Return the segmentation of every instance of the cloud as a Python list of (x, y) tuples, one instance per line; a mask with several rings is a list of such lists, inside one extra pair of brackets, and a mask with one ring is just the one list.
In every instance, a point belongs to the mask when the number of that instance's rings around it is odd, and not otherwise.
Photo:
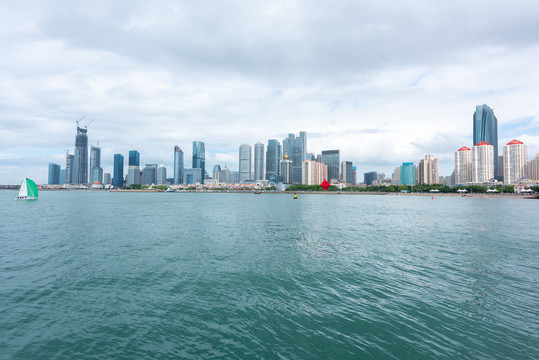
[(143, 163), (163, 163), (172, 169), (174, 144), (183, 148), (189, 166), (192, 140), (205, 140), (208, 156), (207, 169), (218, 163), (237, 169), (238, 145), (276, 138), (280, 140), (288, 133), (307, 131), (309, 152), (340, 148), (343, 159), (355, 161), (361, 169), (389, 172), (402, 161), (417, 161), (428, 153), (440, 157), (441, 174), (451, 174), (453, 152), (464, 144), (470, 146), (474, 105), (485, 103), (495, 108), (500, 139), (514, 136), (529, 140), (529, 154), (539, 152), (539, 104), (539, 73), (535, 61), (539, 57), (538, 24), (539, 2), (466, 1), (413, 3), (396, 1), (374, 2), (337, 1), (329, 5), (323, 3), (279, 1), (252, 4), (239, 1), (210, 2), (132, 1), (77, 3), (65, 0), (47, 1), (4, 2), (0, 6), (0, 44), (3, 50), (0, 67), (0, 167), (9, 166), (9, 171), (0, 174), (0, 183), (18, 183), (23, 174), (32, 173), (38, 182), (46, 182), (47, 163), (74, 146), (75, 120), (87, 114), (90, 144), (100, 141), (105, 172), (112, 171), (112, 154), (140, 150)]

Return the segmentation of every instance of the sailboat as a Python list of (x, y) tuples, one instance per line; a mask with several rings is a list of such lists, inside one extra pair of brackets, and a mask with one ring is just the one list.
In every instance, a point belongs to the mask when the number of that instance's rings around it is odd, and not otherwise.
[(17, 200), (37, 200), (38, 198), (38, 190), (36, 185), (34, 181), (28, 178), (24, 178), (22, 182), (20, 188), (19, 194), (18, 195)]

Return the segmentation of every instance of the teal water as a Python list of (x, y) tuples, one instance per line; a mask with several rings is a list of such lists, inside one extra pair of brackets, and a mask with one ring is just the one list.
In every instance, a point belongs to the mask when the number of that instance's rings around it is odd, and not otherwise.
[(446, 197), (299, 195), (298, 201), (287, 195), (159, 193), (41, 192), (38, 202), (13, 201), (17, 192), (0, 190), (0, 359), (37, 359), (170, 358), (295, 359), (534, 359), (539, 353), (539, 201), (529, 200)]

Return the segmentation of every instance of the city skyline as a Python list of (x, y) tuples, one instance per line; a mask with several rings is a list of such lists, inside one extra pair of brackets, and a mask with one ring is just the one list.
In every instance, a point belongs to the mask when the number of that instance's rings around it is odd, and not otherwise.
[(358, 174), (374, 171), (390, 174), (397, 165), (432, 154), (439, 159), (439, 175), (451, 175), (455, 151), (463, 146), (472, 147), (472, 116), (476, 105), (487, 104), (493, 108), (498, 122), (498, 149), (515, 138), (527, 144), (529, 159), (539, 152), (539, 77), (535, 64), (539, 54), (539, 41), (535, 35), (539, 28), (534, 16), (539, 10), (539, 4), (522, 0), (508, 4), (489, 1), (417, 4), (394, 2), (379, 4), (344, 3), (324, 4), (274, 2), (266, 4), (214, 3), (210, 12), (204, 4), (121, 2), (105, 5), (86, 5), (60, 1), (54, 4), (24, 3), (2, 3), (0, 10), (4, 31), (0, 41), (5, 54), (0, 61), (0, 138), (0, 184), (18, 184), (25, 175), (45, 184), (48, 163), (64, 164), (66, 148), (74, 155), (73, 132), (77, 118), (87, 115), (81, 126), (88, 126), (88, 150), (99, 143), (103, 173), (112, 173), (114, 153), (126, 157), (130, 149), (139, 150), (142, 164), (164, 163), (170, 172), (174, 163), (172, 149), (176, 144), (185, 151), (186, 164), (192, 157), (190, 146), (195, 139), (206, 143), (206, 170), (217, 164), (233, 169), (238, 163), (238, 145), (284, 139), (288, 133), (308, 132), (308, 152), (339, 149), (342, 159), (355, 163)]

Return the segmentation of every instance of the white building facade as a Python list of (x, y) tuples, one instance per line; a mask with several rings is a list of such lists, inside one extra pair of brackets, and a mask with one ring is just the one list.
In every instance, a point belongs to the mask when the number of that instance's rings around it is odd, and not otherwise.
[(494, 178), (494, 146), (484, 141), (482, 141), (474, 145), (472, 149), (472, 177), (471, 182), (474, 183), (479, 184), (487, 182)]
[(527, 177), (527, 146), (519, 140), (513, 140), (504, 146), (503, 154), (504, 158), (503, 164), (504, 172), (503, 170), (504, 178), (504, 183), (508, 185), (511, 184), (516, 184), (520, 182), (522, 178)]
[(454, 175), (455, 179), (454, 180), (455, 184), (459, 184), (463, 185), (471, 181), (472, 177), (472, 152), (470, 148), (464, 146), (455, 152), (455, 164)]

